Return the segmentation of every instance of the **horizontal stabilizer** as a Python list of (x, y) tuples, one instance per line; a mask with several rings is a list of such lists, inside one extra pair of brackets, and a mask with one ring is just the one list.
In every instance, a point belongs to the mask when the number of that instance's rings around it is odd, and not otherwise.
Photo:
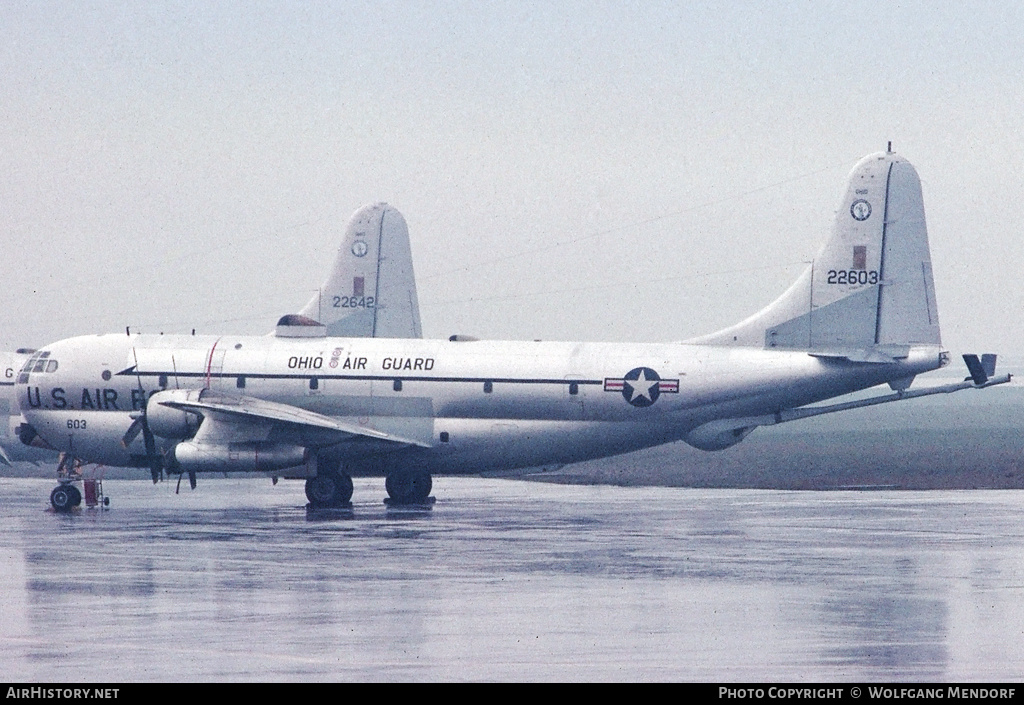
[(861, 348), (809, 349), (808, 354), (814, 357), (845, 359), (854, 362), (862, 362), (888, 364), (907, 358), (910, 352), (910, 346), (888, 345), (881, 345)]

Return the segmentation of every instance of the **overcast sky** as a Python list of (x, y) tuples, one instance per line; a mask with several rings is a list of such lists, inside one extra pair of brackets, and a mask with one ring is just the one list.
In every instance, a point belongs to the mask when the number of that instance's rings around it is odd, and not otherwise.
[(36, 346), (75, 334), (132, 330), (148, 332), (266, 333), (280, 315), (301, 309), (327, 273), (349, 215), (362, 204), (387, 200), (409, 221), (425, 336), (657, 341), (682, 339), (726, 327), (767, 304), (793, 281), (827, 236), (847, 173), (861, 157), (892, 143), (922, 177), (944, 344), (951, 350), (1024, 355), (1024, 129), (1024, 12), (1017, 3), (909, 2), (852, 3), (538, 2), (149, 3), (4, 1), (0, 6), (0, 219), (3, 247), (0, 292), (0, 346)]

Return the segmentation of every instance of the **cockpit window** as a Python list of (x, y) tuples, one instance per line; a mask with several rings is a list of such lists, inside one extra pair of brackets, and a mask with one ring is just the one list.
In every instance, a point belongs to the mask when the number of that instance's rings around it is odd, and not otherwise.
[(31, 372), (34, 365), (41, 355), (37, 352), (37, 353), (27, 359), (22, 368), (21, 372)]
[(18, 383), (27, 383), (29, 378), (29, 373), (50, 373), (55, 372), (58, 368), (58, 361), (49, 358), (50, 351), (41, 351), (35, 353), (26, 361), (21, 370), (18, 379)]

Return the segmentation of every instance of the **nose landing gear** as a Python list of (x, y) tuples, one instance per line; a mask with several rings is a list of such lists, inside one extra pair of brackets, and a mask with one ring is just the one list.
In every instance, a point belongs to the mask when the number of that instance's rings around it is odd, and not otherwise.
[(109, 497), (104, 496), (101, 478), (96, 476), (95, 469), (89, 477), (83, 477), (83, 464), (81, 460), (62, 453), (57, 468), (59, 485), (52, 490), (50, 497), (51, 506), (56, 512), (69, 513), (75, 508), (81, 505), (83, 496), (75, 483), (82, 482), (85, 493), (86, 506), (91, 509), (100, 505), (109, 506)]
[(50, 496), (50, 501), (51, 505), (55, 511), (65, 513), (70, 511), (81, 504), (82, 496), (78, 489), (69, 480), (63, 482), (53, 489)]

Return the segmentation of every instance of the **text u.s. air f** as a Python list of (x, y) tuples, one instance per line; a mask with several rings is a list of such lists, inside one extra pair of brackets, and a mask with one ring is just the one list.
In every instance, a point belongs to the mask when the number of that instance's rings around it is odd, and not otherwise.
[[(121, 333), (70, 338), (43, 347), (27, 361), (16, 383), (27, 436), (86, 462), (148, 468), (156, 480), (163, 471), (187, 474), (193, 483), (200, 472), (263, 472), (273, 477), (305, 478), (307, 497), (313, 507), (343, 506), (351, 500), (353, 475), (383, 475), (391, 503), (419, 503), (428, 500), (432, 474), (468, 474), (506, 469), (557, 466), (681, 440), (703, 450), (724, 449), (744, 439), (755, 427), (856, 407), (1007, 382), (1010, 376), (994, 377), (994, 356), (965, 356), (971, 376), (962, 383), (910, 390), (914, 377), (948, 364), (942, 347), (920, 182), (913, 165), (889, 150), (866, 157), (852, 169), (827, 242), (801, 277), (773, 304), (729, 329), (680, 343), (519, 342), (421, 338), (411, 258), (400, 258), (398, 295), (380, 297), (382, 250), (392, 241), (409, 245), (405, 221), (395, 209), (381, 204), (356, 212), (338, 257), (348, 263), (301, 312), (283, 317), (268, 336), (188, 336)], [(886, 383), (893, 393), (821, 407), (807, 405)]]

